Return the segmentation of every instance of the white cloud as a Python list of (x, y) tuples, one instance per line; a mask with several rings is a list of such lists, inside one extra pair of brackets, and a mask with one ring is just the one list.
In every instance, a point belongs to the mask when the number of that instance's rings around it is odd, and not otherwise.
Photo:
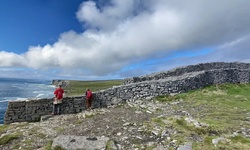
[(124, 19), (130, 16), (134, 9), (134, 3), (138, 0), (125, 0), (127, 1), (112, 0), (111, 2), (111, 6), (104, 6), (99, 9), (97, 7), (95, 2), (91, 1), (84, 2), (80, 7), (79, 11), (76, 13), (79, 20), (80, 21), (91, 27), (95, 27), (102, 30), (108, 30), (112, 31), (118, 25), (122, 22), (124, 21)]
[(214, 57), (215, 60), (222, 60), (230, 62), (230, 61), (245, 62), (250, 63), (250, 47), (249, 43), (250, 39), (250, 34), (249, 36), (243, 37), (234, 41), (227, 43), (224, 44), (217, 48), (217, 50), (211, 55), (214, 55), (209, 57)]
[[(52, 68), (71, 68), (80, 74), (97, 75), (107, 75), (118, 72), (124, 67), (140, 61), (158, 57), (163, 59), (167, 53), (177, 51), (198, 50), (203, 48), (212, 47), (216, 50), (214, 54), (189, 58), (176, 59), (171, 65), (176, 64), (188, 64), (193, 62), (212, 61), (223, 61), (232, 60), (245, 61), (250, 60), (242, 52), (247, 53), (250, 38), (245, 38), (250, 35), (250, 20), (248, 16), (250, 15), (250, 0), (222, 0), (218, 1), (214, 0), (194, 0), (190, 1), (170, 0), (150, 0), (146, 1), (136, 0), (128, 0), (124, 1), (116, 0), (111, 0), (111, 5), (98, 6), (94, 1), (83, 2), (76, 13), (77, 17), (86, 29), (84, 32), (79, 34), (73, 31), (68, 31), (61, 34), (57, 42), (52, 45), (30, 47), (28, 51), (21, 55), (5, 52), (0, 52), (0, 66), (21, 66), (34, 68), (38, 69), (43, 68), (47, 69)], [(227, 44), (243, 38), (245, 39), (234, 45)], [(138, 75), (142, 70), (145, 68), (138, 68)], [(160, 63), (157, 68), (162, 68)], [(209, 57), (216, 54), (216, 57)], [(183, 59), (187, 61), (180, 61)]]
[(25, 65), (25, 59), (21, 56), (11, 52), (0, 51), (0, 66), (20, 66)]

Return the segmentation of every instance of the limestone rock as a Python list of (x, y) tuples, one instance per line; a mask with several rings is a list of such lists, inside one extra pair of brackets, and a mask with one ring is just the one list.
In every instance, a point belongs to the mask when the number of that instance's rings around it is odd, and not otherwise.
[(105, 137), (92, 137), (82, 136), (60, 135), (53, 140), (52, 148), (54, 148), (58, 146), (65, 149), (75, 150), (78, 149), (97, 150), (105, 149), (106, 145), (109, 140), (109, 138)]

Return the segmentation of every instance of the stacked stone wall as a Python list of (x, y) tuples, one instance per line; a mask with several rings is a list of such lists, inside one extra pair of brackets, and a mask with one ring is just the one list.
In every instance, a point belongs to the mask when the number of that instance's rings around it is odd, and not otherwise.
[(187, 73), (201, 71), (223, 69), (250, 69), (250, 64), (248, 63), (244, 63), (234, 62), (230, 63), (220, 62), (215, 62), (211, 63), (203, 63), (195, 65), (191, 65), (183, 67), (179, 67), (168, 71), (160, 72), (138, 77), (126, 78), (123, 83), (124, 85), (132, 83), (134, 83), (146, 81), (163, 79), (172, 76), (180, 76)]
[[(242, 64), (242, 66), (238, 63), (235, 64), (226, 64), (231, 67), (220, 68), (222, 67), (213, 68), (211, 70), (203, 68), (211, 68), (212, 64), (208, 64), (209, 67), (200, 67), (205, 70), (197, 69), (194, 71), (183, 71), (179, 71), (183, 73), (177, 73), (173, 76), (169, 76), (164, 78), (156, 79), (158, 80), (152, 79), (144, 81), (117, 86), (104, 90), (93, 93), (93, 107), (96, 108), (106, 107), (111, 105), (115, 105), (127, 101), (146, 100), (144, 101), (150, 100), (155, 96), (180, 93), (187, 92), (191, 90), (202, 88), (211, 85), (226, 83), (250, 83), (250, 71), (249, 64)], [(33, 121), (39, 120), (41, 116), (51, 114), (53, 103), (52, 105), (53, 98), (50, 99), (29, 100), (19, 101), (10, 101), (6, 112), (5, 117), (4, 123), (6, 124), (14, 122)], [(68, 97), (64, 98), (62, 106), (62, 114), (69, 114), (78, 113), (86, 109), (85, 102), (85, 96), (81, 97)], [(181, 68), (185, 70), (186, 68)], [(186, 67), (191, 68), (193, 67)]]

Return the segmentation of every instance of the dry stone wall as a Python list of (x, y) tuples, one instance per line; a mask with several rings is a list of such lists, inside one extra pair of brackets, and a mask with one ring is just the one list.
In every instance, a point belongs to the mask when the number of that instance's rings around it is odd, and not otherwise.
[(234, 69), (232, 68), (239, 69), (250, 69), (250, 64), (248, 63), (244, 63), (234, 62), (230, 63), (218, 62), (214, 62), (210, 63), (203, 63), (195, 65), (191, 65), (183, 67), (179, 67), (168, 71), (160, 72), (138, 77), (134, 77), (125, 79), (123, 83), (124, 85), (127, 84), (140, 82), (154, 80), (164, 79), (168, 77), (175, 76), (180, 76), (187, 73), (194, 72), (210, 70), (221, 69)]
[[(143, 81), (132, 83), (125, 82), (127, 83), (125, 85), (117, 86), (104, 90), (93, 93), (93, 107), (96, 108), (106, 107), (111, 105), (115, 105), (127, 101), (145, 100), (146, 101), (151, 99), (156, 96), (170, 94), (174, 94), (181, 93), (211, 85), (225, 83), (250, 83), (250, 65), (245, 63), (208, 63), (206, 64), (199, 64), (196, 69), (195, 66), (190, 66), (179, 69), (173, 73), (174, 71), (166, 73), (167, 74), (164, 78), (163, 76), (159, 78), (159, 74), (154, 74), (157, 76)], [(53, 98), (50, 99), (29, 100), (17, 101), (9, 101), (8, 107), (6, 111), (4, 123), (6, 124), (14, 122), (21, 122), (26, 121), (30, 122), (39, 120), (41, 116), (51, 114), (53, 103), (52, 105)], [(68, 97), (64, 98), (62, 106), (62, 114), (68, 114), (77, 113), (82, 111), (86, 109), (85, 104), (85, 96), (79, 96), (77, 97)], [(168, 75), (172, 73), (172, 76)]]

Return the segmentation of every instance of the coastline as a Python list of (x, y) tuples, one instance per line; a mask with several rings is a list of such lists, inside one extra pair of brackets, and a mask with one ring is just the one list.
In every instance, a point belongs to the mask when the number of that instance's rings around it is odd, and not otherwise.
[(52, 82), (48, 80), (34, 79), (25, 79), (7, 78), (0, 78), (0, 124), (3, 124), (4, 120), (4, 118), (8, 104), (9, 101), (15, 101), (20, 100), (33, 99), (48, 98), (53, 97), (53, 92), (55, 88), (56, 87), (50, 83)]

